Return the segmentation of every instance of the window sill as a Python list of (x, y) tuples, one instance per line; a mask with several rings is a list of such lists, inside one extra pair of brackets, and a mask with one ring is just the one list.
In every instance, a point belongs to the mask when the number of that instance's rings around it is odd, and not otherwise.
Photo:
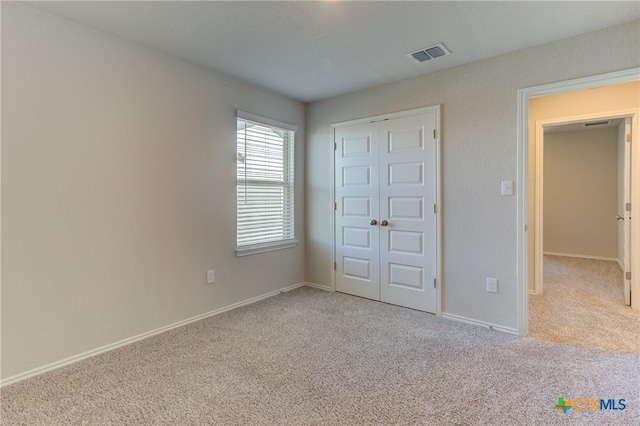
[(300, 241), (294, 240), (288, 240), (286, 241), (244, 247), (236, 249), (236, 256), (241, 257), (260, 253), (296, 247)]

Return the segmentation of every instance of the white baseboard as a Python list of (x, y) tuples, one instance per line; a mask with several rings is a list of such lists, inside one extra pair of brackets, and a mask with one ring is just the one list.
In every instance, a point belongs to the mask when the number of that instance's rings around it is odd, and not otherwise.
[(145, 339), (182, 326), (240, 307), (254, 303), (267, 298), (275, 296), (283, 292), (288, 292), (308, 284), (303, 282), (236, 303), (181, 321), (141, 334), (107, 345), (76, 355), (9, 377), (0, 381), (0, 388), (48, 372), (89, 358)]
[(459, 315), (443, 313), (442, 317), (452, 320), (472, 325), (478, 326), (503, 332), (516, 335), (518, 334), (516, 329), (515, 329), (484, 322), (475, 320), (460, 316)]
[(548, 255), (566, 257), (580, 258), (598, 260), (613, 261), (617, 262), (620, 261), (616, 258), (613, 258), (600, 256), (596, 256), (577, 254), (560, 253), (552, 252), (543, 252), (544, 255)]
[(309, 282), (305, 282), (304, 285), (307, 286), (320, 289), (323, 290), (332, 292), (333, 290), (328, 286), (317, 284)]

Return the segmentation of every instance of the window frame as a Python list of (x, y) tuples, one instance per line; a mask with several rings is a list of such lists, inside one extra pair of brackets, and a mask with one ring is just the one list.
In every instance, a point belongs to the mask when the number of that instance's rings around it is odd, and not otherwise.
[[(283, 154), (283, 174), (288, 177), (289, 184), (282, 183), (282, 188), (288, 187), (290, 192), (290, 203), (283, 201), (282, 208), (289, 211), (290, 232), (291, 238), (285, 238), (264, 242), (260, 242), (239, 244), (239, 236), (240, 226), (239, 222), (240, 216), (239, 192), (241, 183), (247, 184), (238, 177), (240, 156), (238, 132), (236, 135), (236, 149), (238, 153), (236, 160), (236, 256), (240, 257), (259, 253), (296, 247), (299, 242), (296, 238), (295, 225), (295, 164), (295, 134), (297, 131), (297, 126), (281, 122), (253, 114), (241, 111), (237, 111), (236, 124), (236, 130), (240, 122), (251, 123), (273, 130), (289, 132), (288, 141), (282, 146)], [(275, 183), (274, 187), (280, 186)]]

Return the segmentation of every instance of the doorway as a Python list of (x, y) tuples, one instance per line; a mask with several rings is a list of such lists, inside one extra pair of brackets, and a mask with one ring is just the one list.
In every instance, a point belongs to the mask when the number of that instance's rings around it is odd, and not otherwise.
[(439, 106), (375, 117), (334, 125), (334, 270), (336, 291), (438, 314), (439, 288), (440, 230), (438, 209), (440, 188), (439, 169)]
[[(517, 117), (518, 163), (518, 175), (517, 194), (518, 198), (517, 227), (518, 242), (517, 247), (518, 282), (517, 289), (517, 328), (519, 336), (526, 336), (528, 332), (528, 296), (534, 285), (535, 257), (534, 243), (535, 225), (535, 206), (532, 198), (535, 191), (535, 175), (529, 171), (535, 169), (535, 150), (529, 142), (534, 140), (534, 126), (530, 121), (530, 100), (538, 98), (590, 89), (591, 96), (601, 89), (630, 83), (639, 84), (640, 68), (632, 69), (556, 83), (522, 89), (518, 90)], [(622, 90), (619, 97), (611, 100), (615, 105), (621, 99), (626, 99), (633, 103), (632, 124), (633, 131), (632, 142), (638, 140), (638, 90)], [(631, 279), (631, 306), (634, 311), (640, 311), (640, 280)], [(640, 188), (640, 172), (632, 172), (640, 169), (640, 156), (634, 155), (632, 165), (631, 187)], [(640, 226), (631, 229), (631, 247), (640, 247)], [(631, 271), (633, 279), (633, 271), (640, 271), (640, 256), (634, 255), (631, 259)], [(640, 191), (633, 191), (631, 198), (631, 206), (640, 205)], [(576, 103), (576, 114), (588, 113), (580, 110), (585, 108), (586, 104)], [(607, 107), (604, 102), (600, 102), (600, 109), (613, 110), (613, 107)]]
[(601, 113), (536, 121), (535, 138), (536, 161), (535, 166), (535, 257), (533, 294), (540, 295), (544, 293), (544, 256), (549, 255), (611, 261), (620, 264), (625, 304), (631, 305), (631, 293), (630, 274), (625, 273), (631, 271), (631, 224), (629, 208), (631, 204), (631, 146), (629, 142), (632, 131), (631, 127), (634, 111), (630, 109), (627, 116), (621, 116), (626, 112)]

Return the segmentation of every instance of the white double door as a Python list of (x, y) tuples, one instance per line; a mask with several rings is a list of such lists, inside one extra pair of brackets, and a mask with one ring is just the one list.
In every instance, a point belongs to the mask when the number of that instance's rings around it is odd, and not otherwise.
[(437, 305), (438, 219), (436, 203), (438, 187), (438, 142), (436, 136), (439, 109), (434, 107), (419, 114), (352, 125), (335, 127), (335, 251), (336, 287), (337, 291), (429, 312), (435, 313)]

